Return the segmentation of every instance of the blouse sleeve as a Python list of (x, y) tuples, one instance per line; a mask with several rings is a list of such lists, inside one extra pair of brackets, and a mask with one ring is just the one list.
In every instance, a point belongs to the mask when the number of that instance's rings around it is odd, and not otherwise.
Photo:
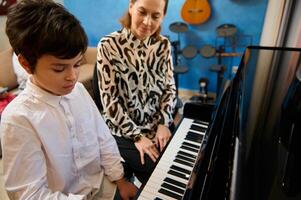
[(116, 81), (118, 81), (116, 77), (118, 72), (113, 65), (115, 64), (110, 54), (110, 48), (101, 41), (98, 46), (97, 59), (98, 85), (99, 83), (100, 97), (101, 103), (103, 108), (102, 113), (105, 120), (107, 124), (111, 129), (113, 134), (121, 135), (127, 138), (132, 138), (136, 135), (141, 133), (141, 131), (135, 123), (129, 116), (125, 109), (122, 105), (122, 100), (118, 97), (119, 91), (117, 87)]
[(165, 40), (167, 43), (167, 47), (165, 60), (166, 70), (167, 68), (165, 83), (165, 89), (162, 97), (160, 103), (160, 109), (159, 113), (157, 113), (159, 116), (159, 124), (162, 124), (168, 127), (170, 126), (173, 121), (173, 115), (175, 111), (176, 99), (176, 89), (173, 70), (173, 65), (171, 53), (171, 46), (169, 41)]

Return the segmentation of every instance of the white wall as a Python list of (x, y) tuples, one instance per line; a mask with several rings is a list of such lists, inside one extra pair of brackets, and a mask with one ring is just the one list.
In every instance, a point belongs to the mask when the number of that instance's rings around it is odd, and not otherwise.
[[(6, 20), (6, 16), (0, 16), (0, 51), (4, 50), (10, 47), (8, 39), (5, 33), (5, 26)], [(54, 1), (59, 3), (64, 4), (64, 0), (54, 0)]]

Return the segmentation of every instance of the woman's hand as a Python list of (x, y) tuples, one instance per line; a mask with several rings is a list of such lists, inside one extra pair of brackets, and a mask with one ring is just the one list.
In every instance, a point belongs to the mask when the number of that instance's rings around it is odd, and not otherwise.
[(144, 154), (146, 154), (151, 158), (153, 162), (157, 162), (156, 161), (159, 156), (159, 153), (156, 147), (151, 140), (144, 136), (142, 136), (140, 140), (137, 142), (135, 142), (135, 145), (139, 152), (140, 152), (141, 163), (143, 166), (145, 162), (144, 159)]
[(156, 145), (160, 150), (162, 152), (164, 148), (170, 139), (172, 135), (168, 127), (165, 126), (160, 124), (157, 129), (155, 140)]

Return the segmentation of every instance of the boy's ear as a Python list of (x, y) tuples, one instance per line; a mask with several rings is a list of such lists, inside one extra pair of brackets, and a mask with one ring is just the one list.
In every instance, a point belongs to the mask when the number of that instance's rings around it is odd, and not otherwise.
[(32, 70), (31, 70), (29, 62), (27, 60), (23, 55), (19, 54), (18, 56), (18, 60), (21, 65), (25, 70), (28, 74), (33, 74)]

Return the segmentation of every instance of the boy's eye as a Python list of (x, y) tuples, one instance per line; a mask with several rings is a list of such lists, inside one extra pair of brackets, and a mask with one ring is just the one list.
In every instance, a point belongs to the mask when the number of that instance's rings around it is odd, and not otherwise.
[(65, 67), (63, 66), (55, 66), (53, 69), (53, 71), (57, 72), (61, 72), (64, 71)]
[(81, 66), (81, 63), (77, 63), (79, 64), (75, 64), (74, 67), (76, 68)]

